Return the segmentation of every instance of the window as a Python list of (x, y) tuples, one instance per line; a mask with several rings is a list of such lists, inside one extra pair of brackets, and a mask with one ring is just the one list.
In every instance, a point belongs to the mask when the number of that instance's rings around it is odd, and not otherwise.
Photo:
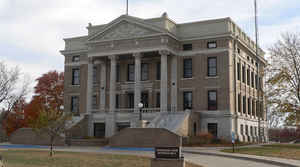
[(94, 137), (99, 138), (104, 138), (105, 136), (105, 131), (106, 127), (105, 129), (105, 123), (94, 123)]
[(259, 101), (256, 101), (256, 117), (259, 116), (260, 108), (259, 110), (260, 105), (259, 107)]
[(192, 44), (183, 44), (183, 51), (188, 51), (193, 49), (193, 48)]
[(96, 84), (97, 84), (97, 66), (93, 66), (93, 83)]
[(253, 136), (253, 128), (254, 127), (250, 126), (250, 135)]
[(127, 107), (130, 108), (134, 108), (134, 94), (132, 93), (128, 93), (127, 96), (128, 102)]
[(79, 62), (80, 60), (80, 56), (78, 54), (77, 56), (73, 56), (72, 58), (72, 62)]
[(190, 58), (188, 59), (184, 59), (183, 64), (184, 68), (183, 66), (184, 73), (183, 77), (186, 78), (192, 78), (192, 59)]
[(214, 136), (216, 139), (218, 135), (217, 130), (218, 132), (218, 124), (216, 123), (208, 123), (208, 132)]
[(217, 110), (217, 91), (213, 90), (209, 91), (208, 92), (208, 110)]
[(256, 73), (255, 78), (255, 89), (258, 89), (258, 75)]
[(254, 133), (256, 137), (257, 135), (257, 127), (254, 127)]
[(262, 81), (261, 77), (258, 77), (258, 88), (261, 89), (262, 87)]
[(74, 113), (78, 113), (79, 111), (79, 97), (77, 96), (72, 96), (71, 99), (71, 112)]
[(243, 96), (243, 114), (246, 114), (246, 98), (247, 97)]
[(161, 79), (161, 64), (159, 61), (156, 65), (156, 79), (159, 80)]
[(208, 66), (208, 76), (217, 76), (217, 58), (215, 57), (209, 57), (208, 60), (208, 64), (207, 62)]
[(134, 64), (128, 64), (128, 81), (134, 81), (135, 79), (135, 68)]
[(237, 49), (238, 54), (242, 53), (241, 52), (240, 48), (237, 48)]
[(240, 128), (240, 132), (242, 136), (244, 133), (244, 127), (241, 123)]
[(238, 94), (238, 112), (241, 112), (241, 94)]
[(148, 64), (144, 63), (141, 65), (141, 80), (144, 81), (149, 80), (149, 74), (148, 76), (149, 72)]
[(217, 44), (214, 40), (213, 42), (208, 42), (207, 44), (207, 48), (217, 48)]
[(251, 100), (252, 99), (248, 98), (248, 113), (250, 116), (251, 112), (250, 114), (251, 110)]
[(160, 92), (157, 92), (156, 95), (156, 107), (159, 108), (160, 108)]
[(79, 68), (76, 68), (72, 69), (72, 85), (80, 85), (80, 72)]
[(92, 100), (92, 109), (97, 109), (98, 108), (97, 103), (97, 96), (95, 95), (93, 95)]
[(183, 98), (184, 96), (183, 102), (183, 106), (184, 110), (187, 109), (192, 109), (192, 92), (190, 91), (186, 92), (183, 92)]
[(237, 80), (240, 80), (240, 72), (241, 74), (240, 69), (240, 63), (238, 61), (237, 66)]
[(253, 89), (254, 87), (254, 72), (251, 72), (251, 85)]
[(255, 116), (255, 100), (252, 100), (252, 116)]
[(144, 109), (145, 108), (148, 108), (148, 104), (149, 100), (148, 96), (148, 92), (142, 92), (141, 96), (141, 100), (143, 104)]
[(243, 64), (242, 69), (242, 82), (245, 83), (246, 76), (244, 75), (246, 75), (245, 66)]
[(247, 85), (250, 85), (250, 71), (251, 70), (247, 69)]
[(249, 132), (248, 126), (249, 125), (245, 125), (245, 129), (246, 135), (249, 135), (249, 133), (248, 130)]
[(116, 74), (117, 72), (116, 77), (116, 82), (120, 82), (120, 67), (119, 63), (116, 67)]
[(120, 98), (119, 94), (116, 94), (116, 108), (120, 108), (120, 105), (119, 96)]

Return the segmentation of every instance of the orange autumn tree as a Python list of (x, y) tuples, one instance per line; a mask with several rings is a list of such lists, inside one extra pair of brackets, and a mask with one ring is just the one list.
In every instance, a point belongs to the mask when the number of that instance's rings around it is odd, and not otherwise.
[(38, 118), (42, 109), (46, 108), (51, 109), (56, 111), (60, 111), (58, 107), (63, 105), (63, 92), (64, 72), (51, 71), (45, 74), (44, 74), (36, 80), (38, 84), (34, 88), (34, 94), (35, 94), (30, 102), (26, 104), (24, 100), (20, 102), (21, 104), (14, 108), (14, 112), (10, 113), (5, 123), (5, 127), (8, 135), (9, 135), (16, 130), (23, 127), (30, 127), (32, 123)]

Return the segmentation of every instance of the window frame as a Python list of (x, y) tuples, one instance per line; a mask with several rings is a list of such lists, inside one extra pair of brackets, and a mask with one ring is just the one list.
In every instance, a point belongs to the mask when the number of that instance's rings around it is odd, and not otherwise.
[[(208, 96), (207, 101), (208, 99), (207, 103), (208, 109), (210, 111), (214, 111), (218, 110), (218, 95), (217, 90), (208, 90), (207, 94)], [(215, 103), (214, 104), (212, 100), (210, 100), (210, 93), (215, 93), (216, 97)], [(211, 105), (215, 105), (216, 106), (211, 106)]]
[[(183, 94), (183, 110), (189, 109), (190, 111), (193, 107), (193, 92), (191, 91), (184, 91)], [(188, 101), (190, 100), (185, 98), (189, 96), (188, 95), (189, 93), (191, 97), (191, 101)]]
[[(217, 57), (208, 57), (207, 60), (207, 76), (210, 77), (216, 77), (218, 75), (217, 66)], [(210, 64), (210, 62), (209, 64), (210, 60), (212, 60), (215, 59), (215, 67), (211, 67)], [(213, 76), (210, 72), (210, 69), (212, 68), (215, 68), (215, 73)]]
[[(135, 65), (133, 64), (128, 64), (127, 67), (127, 81), (130, 82), (134, 82), (135, 80)], [(131, 70), (130, 72), (130, 67), (133, 68), (133, 72)], [(131, 79), (132, 76), (130, 75), (133, 75), (133, 79)], [(132, 72), (133, 74), (130, 73)]]
[[(210, 41), (208, 42), (207, 43), (207, 47), (208, 49), (212, 49), (217, 48), (217, 41)], [(209, 45), (214, 44), (216, 45), (212, 47)]]
[[(80, 85), (80, 68), (79, 67), (77, 68), (72, 68), (72, 85)], [(75, 74), (76, 71), (78, 71), (78, 75), (76, 75)], [(74, 77), (76, 76), (76, 78)]]
[[(147, 63), (142, 63), (141, 66), (141, 81), (145, 81), (149, 80), (149, 64)], [(143, 78), (144, 77), (146, 78)]]
[(185, 51), (189, 51), (193, 50), (193, 44), (189, 43), (187, 44), (183, 44), (182, 46), (182, 50)]
[[(193, 63), (192, 58), (186, 58), (184, 59), (183, 60), (183, 78), (192, 78), (193, 76)], [(188, 66), (189, 65), (191, 66)]]
[[(71, 96), (71, 113), (75, 113), (75, 114), (79, 112), (79, 107), (80, 103), (79, 96)], [(74, 109), (75, 104), (74, 103), (75, 100), (74, 99), (78, 100), (77, 101), (77, 108)], [(76, 110), (76, 111), (73, 110), (77, 109)]]

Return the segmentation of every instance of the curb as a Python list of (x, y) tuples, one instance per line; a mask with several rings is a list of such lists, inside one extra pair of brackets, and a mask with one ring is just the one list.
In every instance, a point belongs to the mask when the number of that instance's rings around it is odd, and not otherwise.
[(189, 151), (183, 151), (183, 153), (197, 154), (199, 155), (216, 156), (230, 158), (245, 160), (257, 162), (279, 166), (290, 167), (300, 167), (300, 166), (298, 166), (286, 163), (270, 160), (254, 158), (248, 157), (244, 157), (233, 155), (224, 154), (214, 153), (201, 152)]

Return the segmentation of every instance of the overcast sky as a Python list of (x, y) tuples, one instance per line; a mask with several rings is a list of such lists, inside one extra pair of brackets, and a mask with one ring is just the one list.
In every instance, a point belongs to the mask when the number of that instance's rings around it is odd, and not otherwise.
[[(86, 27), (90, 21), (94, 25), (107, 23), (125, 13), (126, 7), (126, 0), (0, 0), (0, 61), (3, 60), (10, 65), (17, 65), (26, 73), (35, 78), (50, 70), (54, 70), (63, 71), (64, 63), (64, 57), (58, 52), (64, 48), (63, 38), (85, 35), (88, 33)], [(195, 0), (129, 0), (129, 14), (136, 17), (145, 18), (157, 17), (161, 16), (163, 12), (167, 12), (169, 17), (176, 22), (180, 23), (224, 17), (231, 17), (249, 36), (253, 37), (254, 33), (253, 0), (217, 0), (213, 1)], [(300, 31), (300, 4), (299, 0), (258, 0), (259, 8), (260, 45), (266, 49), (279, 38), (282, 32), (291, 31)]]

